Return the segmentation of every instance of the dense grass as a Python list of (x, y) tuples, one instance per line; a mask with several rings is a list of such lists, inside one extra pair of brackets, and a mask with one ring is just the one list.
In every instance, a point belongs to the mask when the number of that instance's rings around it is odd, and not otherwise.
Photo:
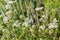
[(43, 1), (39, 0), (0, 0), (0, 40), (60, 40), (60, 0), (41, 0)]

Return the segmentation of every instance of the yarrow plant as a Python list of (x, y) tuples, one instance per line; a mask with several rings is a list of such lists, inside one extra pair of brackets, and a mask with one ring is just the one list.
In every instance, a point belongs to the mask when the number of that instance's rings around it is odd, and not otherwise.
[(60, 1), (58, 0), (0, 0), (0, 40), (60, 40)]

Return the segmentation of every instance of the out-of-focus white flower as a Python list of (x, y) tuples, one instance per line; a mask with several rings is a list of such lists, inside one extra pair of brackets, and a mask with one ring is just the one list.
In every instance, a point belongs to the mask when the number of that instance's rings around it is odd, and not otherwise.
[(28, 26), (28, 22), (25, 22), (21, 25)]
[(29, 17), (28, 17), (24, 19), (26, 20), (24, 21), (29, 21)]
[(25, 16), (23, 15), (18, 16), (21, 18), (22, 18)]
[(9, 0), (5, 0), (6, 3), (8, 4), (12, 4), (16, 2), (16, 1)]
[(43, 30), (45, 30), (45, 25), (41, 25), (39, 28)]
[(8, 1), (7, 4), (11, 4), (15, 3), (15, 1)]
[(2, 32), (4, 32), (8, 29), (3, 29)]
[(32, 28), (36, 27), (34, 26), (36, 25), (32, 25)]
[(8, 23), (9, 18), (8, 17), (4, 17), (3, 20), (4, 23)]
[(31, 33), (33, 30), (31, 27), (30, 29)]
[(0, 17), (3, 17), (4, 15), (4, 13), (2, 13), (1, 12)]
[(7, 9), (11, 9), (11, 4), (10, 6), (9, 4), (4, 7)]
[(25, 20), (23, 24), (22, 25), (28, 26), (28, 24), (33, 22), (33, 19), (28, 17), (29, 18), (25, 18)]
[(41, 21), (44, 19), (47, 20), (47, 16), (46, 15), (42, 15), (40, 19), (38, 20)]
[(53, 22), (57, 22), (56, 17), (55, 19), (54, 17)]
[(40, 18), (39, 21), (42, 21), (42, 18)]
[(11, 12), (12, 14), (11, 10), (10, 10), (6, 12), (6, 16), (10, 19), (11, 17)]
[(58, 26), (58, 24), (54, 22), (53, 23), (49, 23), (48, 29), (49, 27), (49, 29), (53, 28), (57, 28)]
[(42, 38), (40, 38), (40, 40), (45, 40)]
[(3, 25), (0, 24), (0, 30), (2, 30), (3, 29)]
[(15, 21), (13, 25), (16, 27), (18, 27), (20, 24), (18, 19), (17, 21)]
[(6, 12), (6, 16), (8, 14), (11, 14), (12, 11), (10, 10)]
[(29, 23), (31, 23), (32, 22), (33, 24), (33, 19), (31, 17), (28, 22)]
[(54, 18), (52, 23), (49, 23), (49, 29), (53, 28), (57, 28), (58, 26), (56, 18)]
[(18, 10), (14, 9), (15, 12)]
[(46, 15), (42, 15), (42, 18), (46, 19)]
[(41, 10), (44, 8), (42, 7), (39, 7), (35, 8), (36, 11)]
[(5, 0), (5, 2), (9, 2), (11, 0)]
[(0, 16), (1, 17), (4, 15), (2, 14)]
[(33, 22), (33, 19), (28, 17), (28, 18), (25, 19), (25, 21), (29, 23)]

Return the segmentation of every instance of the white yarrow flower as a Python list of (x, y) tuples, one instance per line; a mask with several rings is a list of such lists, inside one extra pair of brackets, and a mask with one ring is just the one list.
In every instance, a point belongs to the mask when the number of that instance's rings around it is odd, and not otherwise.
[(29, 20), (29, 16), (28, 18), (25, 18), (25, 20), (22, 25), (27, 26), (28, 26), (29, 23), (33, 22), (33, 19), (31, 17)]
[(11, 5), (6, 5), (5, 8), (7, 9), (11, 9)]
[(9, 21), (8, 17), (4, 17), (3, 20), (4, 23), (8, 23), (8, 19)]
[(43, 7), (38, 7), (34, 9), (37, 11), (43, 9)]
[(39, 28), (43, 30), (45, 29), (45, 25), (41, 25)]
[(7, 4), (11, 4), (15, 3), (15, 1), (8, 1)]
[(6, 16), (8, 14), (11, 14), (12, 11), (10, 10), (6, 12)]
[(29, 18), (25, 18), (25, 21), (29, 23), (33, 22), (33, 19), (28, 17)]
[(6, 15), (10, 20), (11, 16), (12, 11), (10, 10), (6, 12)]
[(28, 22), (29, 23), (33, 22), (33, 19), (31, 17)]
[(16, 2), (11, 0), (10, 0), (6, 0), (4, 1), (8, 4), (12, 4)]
[(28, 22), (25, 22), (21, 25), (28, 26)]
[(32, 25), (32, 28), (36, 27), (34, 26), (36, 25)]
[(24, 21), (29, 21), (29, 17), (28, 17), (24, 19), (26, 20)]
[(58, 26), (58, 24), (54, 22), (55, 23), (49, 23), (48, 29), (49, 27), (49, 29), (53, 28), (57, 28)]
[(11, 0), (5, 0), (5, 2), (9, 2)]
[(17, 21), (15, 21), (13, 25), (16, 27), (18, 27), (20, 24), (18, 19)]
[(58, 26), (56, 18), (54, 18), (52, 23), (49, 23), (49, 29), (53, 28), (57, 28)]
[(4, 32), (8, 29), (3, 29), (2, 32)]
[(25, 16), (21, 15), (18, 17), (22, 18)]
[(46, 19), (47, 18), (46, 15), (42, 15), (42, 18)]
[(55, 18), (54, 17), (53, 22), (57, 22), (57, 19)]
[(4, 15), (2, 14), (0, 16), (1, 17)]

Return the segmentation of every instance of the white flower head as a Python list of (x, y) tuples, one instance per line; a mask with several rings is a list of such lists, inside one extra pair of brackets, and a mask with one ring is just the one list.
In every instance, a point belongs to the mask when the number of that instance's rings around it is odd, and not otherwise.
[(20, 24), (18, 19), (17, 21), (15, 21), (13, 25), (16, 27), (18, 27)]
[(10, 19), (11, 17), (11, 12), (12, 14), (11, 10), (10, 10), (6, 12), (6, 16)]
[(29, 18), (25, 18), (25, 21), (29, 23), (33, 22), (33, 19), (28, 17)]
[(32, 28), (36, 27), (34, 26), (36, 25), (32, 25)]
[(8, 4), (12, 4), (16, 2), (16, 1), (9, 0), (5, 0), (6, 3)]
[(4, 7), (7, 9), (11, 9), (11, 5), (8, 4)]
[(36, 11), (41, 10), (44, 8), (42, 7), (39, 7), (35, 8)]
[(15, 3), (15, 1), (8, 1), (7, 4), (11, 4)]
[(43, 30), (45, 30), (45, 25), (41, 25), (39, 28)]
[(28, 22), (29, 23), (33, 22), (33, 19), (31, 17)]
[(4, 32), (8, 29), (3, 29), (2, 32)]
[(21, 25), (28, 26), (28, 22), (25, 22)]
[(8, 14), (11, 14), (12, 11), (10, 10), (6, 12), (6, 16)]
[(9, 21), (8, 17), (4, 17), (3, 20), (4, 23), (8, 23), (8, 19)]
[(9, 0), (5, 0), (5, 2), (11, 1)]
[(4, 14), (0, 14), (0, 17), (4, 16), (2, 15)]
[(42, 21), (42, 18), (40, 18), (39, 21)]
[(41, 17), (46, 19), (46, 15), (41, 15), (43, 16)]
[(25, 16), (23, 15), (18, 16), (21, 18), (22, 18)]
[(26, 20), (24, 21), (29, 21), (29, 17), (28, 17), (24, 19)]
[(53, 22), (57, 22), (57, 19), (55, 18), (54, 17)]
[(58, 27), (57, 23), (53, 22), (55, 23), (49, 23), (48, 29), (49, 27), (49, 29), (53, 28), (57, 28)]

